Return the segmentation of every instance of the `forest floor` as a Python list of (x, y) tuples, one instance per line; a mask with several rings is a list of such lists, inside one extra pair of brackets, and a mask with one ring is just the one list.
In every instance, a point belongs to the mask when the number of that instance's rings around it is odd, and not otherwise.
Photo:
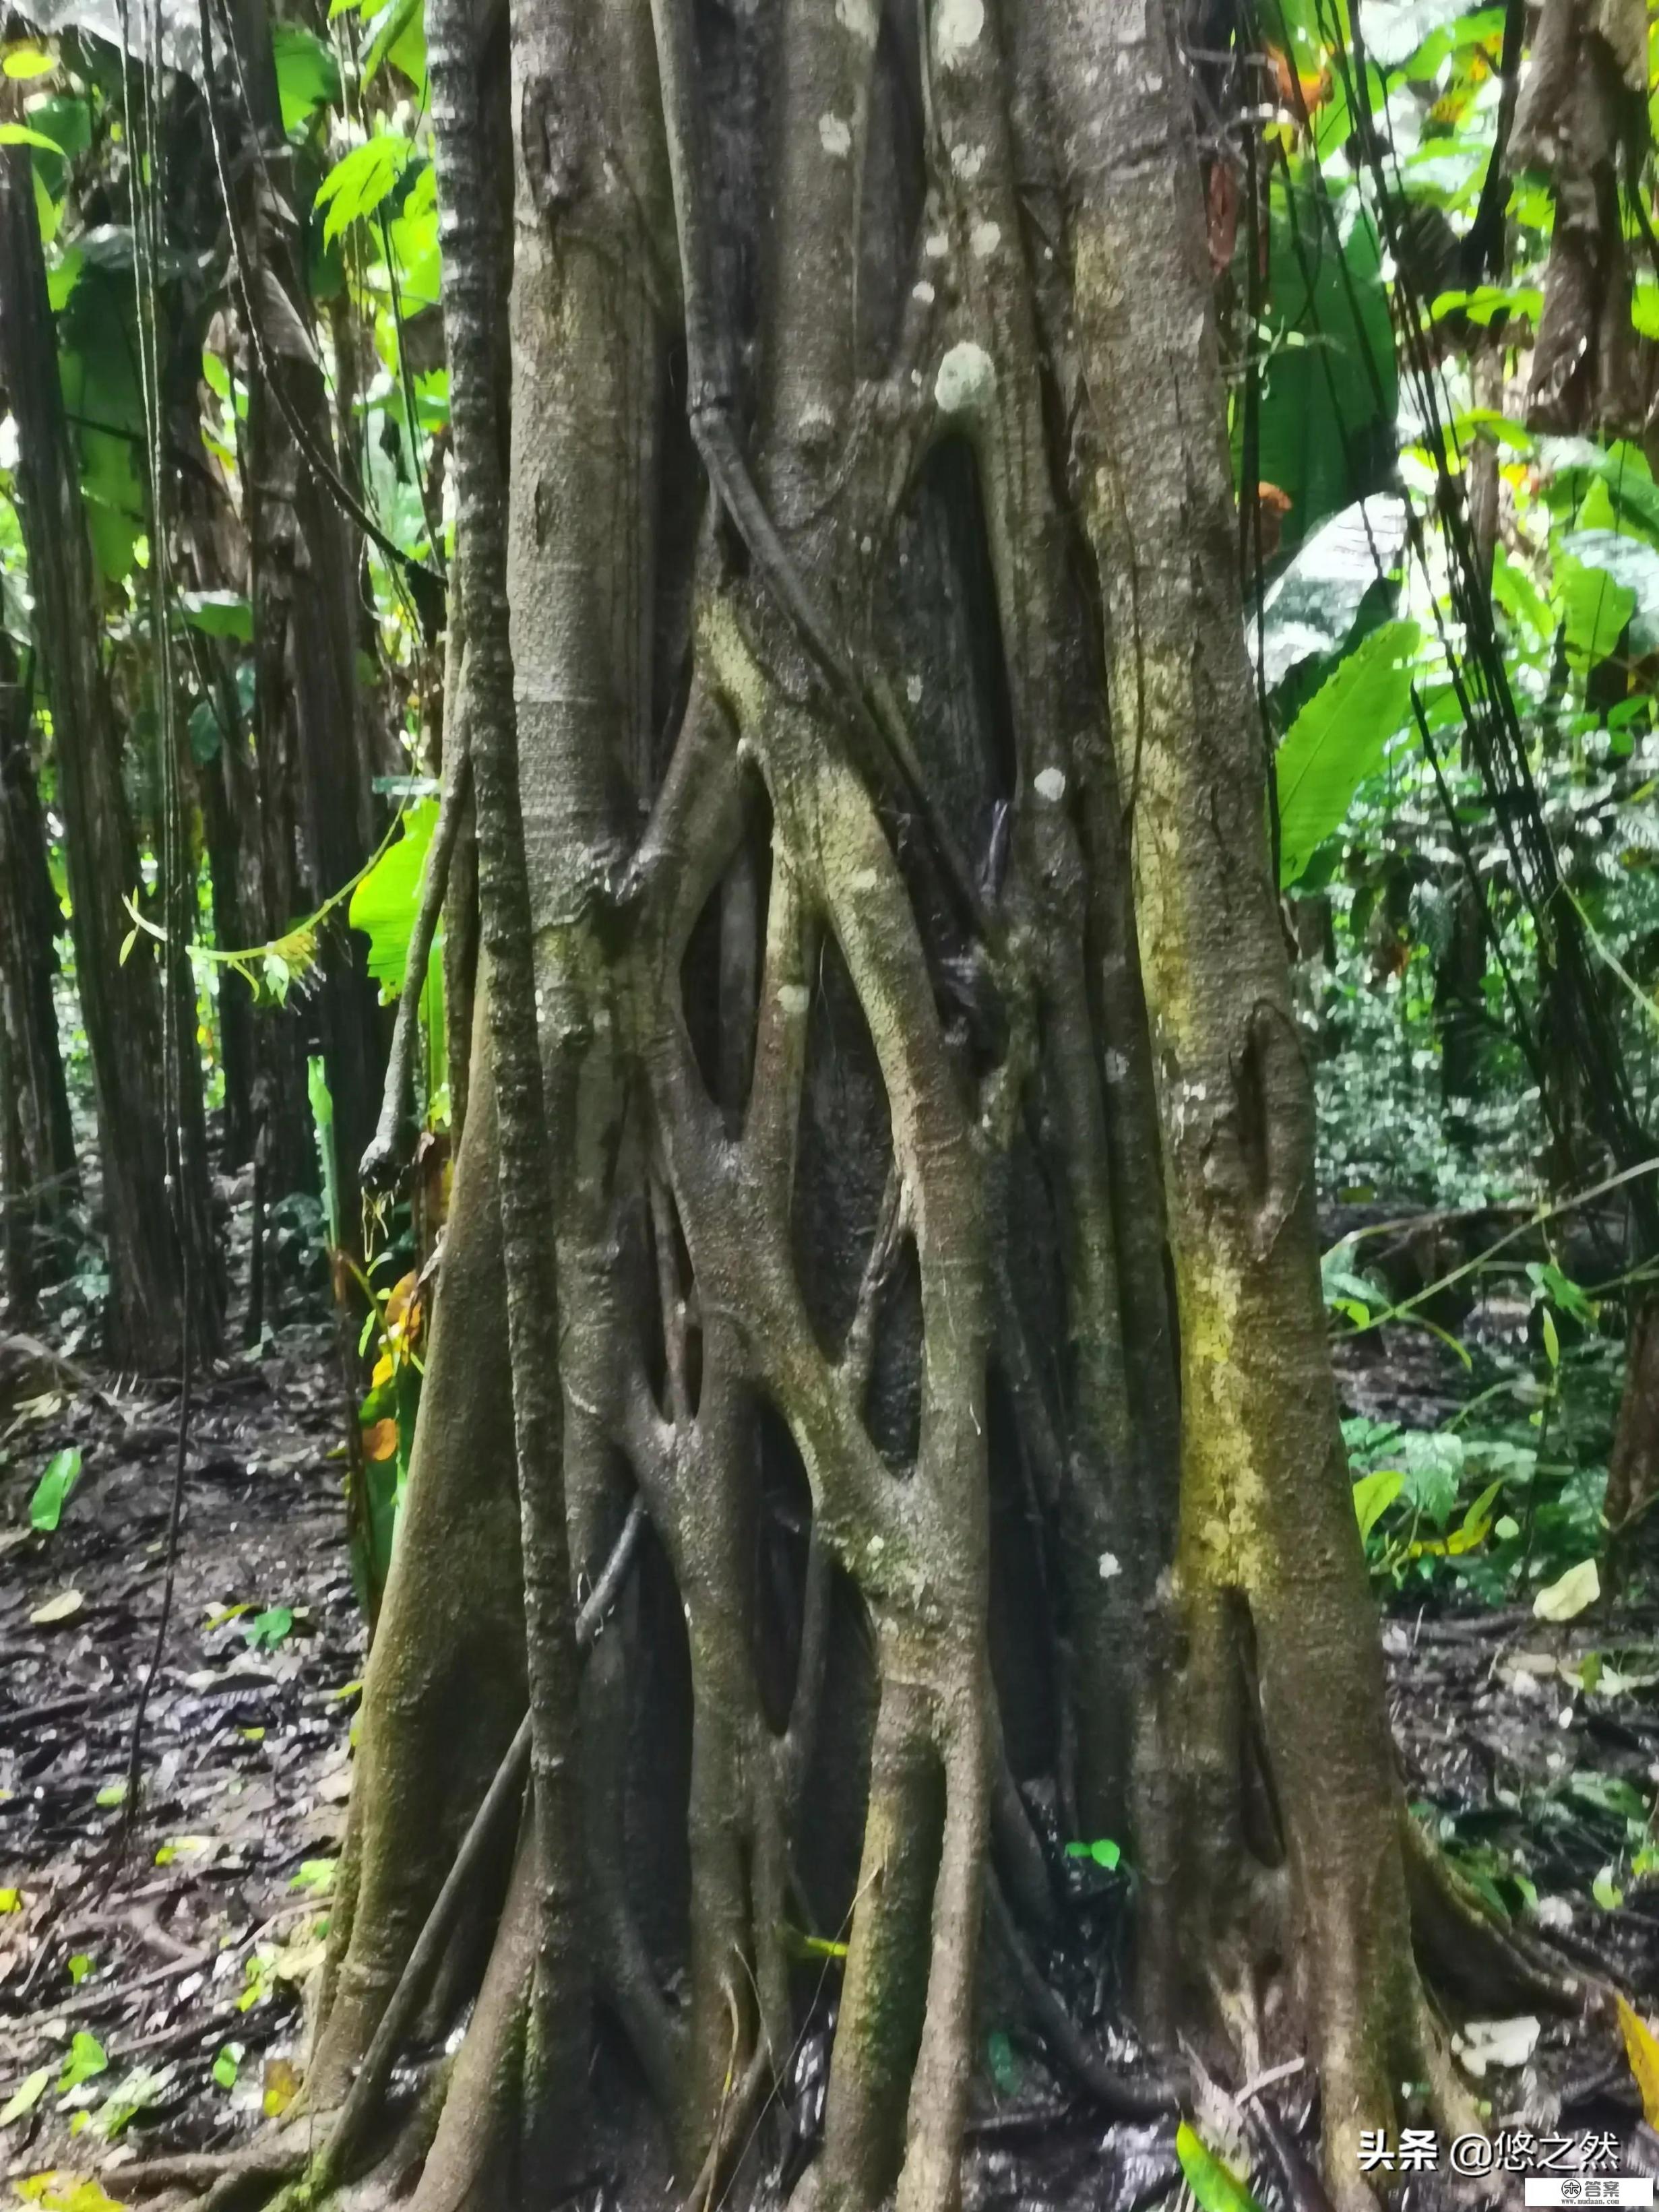
[[(329, 1327), (291, 1322), (261, 1352), (224, 1359), (194, 1389), (172, 1619), (142, 1735), (143, 1786), (131, 1820), (123, 1796), (137, 1688), (149, 1662), (162, 1603), (178, 1395), (67, 1370), (13, 1378), (0, 1424), (0, 2169), (21, 2196), (44, 2171), (97, 2174), (118, 2203), (122, 2164), (162, 2151), (212, 2149), (242, 2137), (293, 2095), (303, 2051), (302, 1983), (319, 1956), (343, 1821), (365, 1635), (347, 1561), (340, 1447), (346, 1411)], [(1470, 1609), (1439, 1598), (1391, 1608), (1383, 1632), (1394, 1714), (1411, 1797), (1437, 1812), (1442, 1839), (1464, 1869), (1650, 2009), (1659, 1999), (1659, 1885), (1633, 1873), (1659, 1776), (1659, 1608), (1640, 1605), (1552, 1628), (1525, 1609)], [(1035, 2203), (1122, 2212), (1165, 2192), (1176, 2174), (1169, 2128), (1104, 2128), (1005, 2037), (992, 2055), (998, 2090), (976, 2122), (968, 2197), (974, 2212)], [(1635, 2089), (1612, 2039), (1547, 2021), (1524, 2069), (1499, 2071), (1505, 2036), (1466, 2031), (1465, 2057), (1492, 2066), (1489, 2126), (1635, 2126)], [(1342, 1361), (1347, 1409), (1421, 1422), (1447, 1401), (1448, 1379), (1433, 1345), (1419, 1338), (1381, 1358)], [(51, 1534), (30, 1528), (29, 1501), (44, 1462), (66, 1445), (81, 1451), (84, 1472)]]

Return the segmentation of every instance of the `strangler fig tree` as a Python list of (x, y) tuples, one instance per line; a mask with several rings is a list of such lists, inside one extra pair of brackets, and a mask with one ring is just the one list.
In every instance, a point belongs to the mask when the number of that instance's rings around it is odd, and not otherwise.
[[(1442, 2035), (1445, 2008), (1561, 1994), (1545, 1968), (1482, 1925), (1406, 1816), (1326, 1348), (1316, 1246), (1310, 1097), (1269, 869), (1261, 739), (1244, 647), (1224, 412), (1186, 68), (1168, 0), (513, 0), (510, 16), (428, 0), (459, 525), (447, 744), (471, 749), (483, 927), (468, 1099), (406, 1513), (368, 1674), (349, 1831), (301, 2118), (256, 2154), (301, 2203), (411, 2185), (416, 2212), (543, 2206), (606, 2165), (653, 2175), (702, 2212), (776, 2154), (800, 2036), (835, 2008), (826, 2101), (785, 2169), (797, 2196), (830, 2212), (949, 2212), (990, 2003), (1113, 2114), (1152, 2114), (1180, 2100), (1184, 2048), (1228, 2081), (1304, 2051), (1320, 2089), (1328, 2177), (1342, 2205), (1364, 2201), (1358, 2133), (1396, 2125), (1406, 2082), (1444, 2120), (1465, 2110)], [(1118, 2004), (1144, 2056), (1111, 2067), (1043, 1973), (1066, 1929), (1063, 1843), (1110, 1838), (1133, 1863)]]

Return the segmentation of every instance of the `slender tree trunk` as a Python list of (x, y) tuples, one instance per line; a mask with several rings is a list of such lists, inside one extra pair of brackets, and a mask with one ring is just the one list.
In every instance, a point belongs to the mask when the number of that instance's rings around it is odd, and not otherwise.
[[(356, 673), (357, 589), (349, 529), (313, 459), (335, 466), (335, 441), (300, 234), (293, 226), (293, 165), (283, 131), (265, 0), (240, 0), (229, 13), (236, 52), (214, 95), (221, 102), (220, 135), (240, 149), (246, 166), (236, 232), (244, 307), (250, 313), (248, 517), (256, 665), (255, 750), (259, 765), (270, 935), (280, 936), (351, 878), (373, 849), (374, 814)], [(319, 943), (316, 1018), (332, 1100), (343, 1238), (353, 1249), (360, 1239), (357, 1168), (377, 1120), (384, 1054), (374, 992), (341, 917), (334, 917)], [(285, 1187), (273, 1127), (269, 1188)]]
[(64, 919), (50, 874), (47, 827), (30, 744), (31, 702), (9, 641), (0, 640), (0, 1006), (3, 1006), (25, 1168), (32, 1182), (40, 1188), (41, 1219), (47, 1219), (77, 1193), (77, 1167), (55, 1005), (56, 939)]
[(15, 1313), (28, 1310), (39, 1275), (40, 1236), (78, 1192), (78, 1174), (58, 1034), (54, 986), (58, 968), (55, 939), (62, 917), (49, 872), (46, 824), (30, 748), (31, 701), (9, 640), (0, 637), (0, 1051), (3, 1051), (4, 1080), (0, 1085), (0, 1138), (4, 1141), (4, 1175), (0, 1180), (0, 1206), (3, 1206), (9, 1289)]
[[(97, 594), (75, 459), (63, 405), (29, 155), (26, 149), (0, 149), (0, 370), (20, 431), (18, 476), (37, 636), (52, 702), (60, 803), (64, 811), (78, 986), (88, 1036), (97, 1109), (112, 1282), (106, 1347), (115, 1363), (157, 1372), (177, 1364), (184, 1326), (180, 1234), (191, 1247), (192, 1324), (199, 1356), (218, 1343), (222, 1295), (201, 1152), (165, 1126), (162, 966), (154, 945), (141, 936), (122, 957), (133, 925), (122, 901), (140, 890), (138, 852), (120, 774), (120, 737), (100, 657)], [(197, 1076), (193, 1053), (185, 1079)]]

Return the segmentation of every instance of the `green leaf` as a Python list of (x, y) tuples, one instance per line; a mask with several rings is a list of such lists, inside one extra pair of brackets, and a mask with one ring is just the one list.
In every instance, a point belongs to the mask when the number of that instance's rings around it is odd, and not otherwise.
[(38, 1532), (49, 1534), (58, 1528), (64, 1506), (82, 1473), (82, 1455), (73, 1447), (59, 1450), (46, 1465), (32, 1497), (29, 1515), (31, 1525)]
[(424, 88), (427, 63), (422, 0), (391, 0), (391, 3), (371, 24), (370, 42), (363, 62), (362, 80), (366, 86), (388, 61), (420, 91)]
[[(1280, 549), (1290, 553), (1329, 515), (1346, 507), (1380, 479), (1376, 455), (1393, 453), (1397, 386), (1395, 342), (1379, 235), (1357, 189), (1334, 187), (1301, 162), (1272, 182), (1267, 231), (1267, 348), (1259, 428), (1258, 478), (1278, 488), (1291, 502), (1281, 525)], [(1307, 38), (1298, 67), (1317, 77), (1327, 60), (1317, 27), (1289, 21), (1292, 39)], [(1340, 98), (1316, 112), (1322, 149), (1334, 153), (1350, 131), (1340, 119)], [(1235, 410), (1235, 459), (1242, 458), (1242, 410)]]
[(332, 1887), (337, 1863), (334, 1857), (304, 1861), (289, 1883), (290, 1889), (325, 1892)]
[(1636, 608), (1636, 594), (1601, 567), (1588, 565), (1563, 552), (1555, 560), (1553, 598), (1564, 630), (1568, 664), (1582, 677), (1612, 655)]
[(245, 1632), (248, 1644), (254, 1649), (273, 1649), (287, 1638), (293, 1627), (295, 1616), (290, 1607), (278, 1606), (262, 1612), (247, 1623)]
[(404, 817), (403, 832), (353, 891), (348, 911), (350, 925), (368, 937), (368, 972), (380, 986), (383, 1000), (395, 999), (401, 992), (428, 847), (437, 821), (438, 802), (431, 799), (411, 807)]
[(20, 2084), (0, 2110), (0, 2126), (9, 2125), (24, 2116), (38, 2104), (51, 2080), (51, 2068), (41, 2068), (27, 2075)]
[(232, 2043), (222, 2046), (215, 2058), (211, 2069), (212, 2079), (220, 2087), (228, 2091), (236, 2087), (244, 2046)]
[(319, 106), (340, 104), (342, 90), (337, 64), (331, 46), (313, 33), (296, 25), (278, 22), (272, 28), (272, 45), (284, 133), (290, 137), (304, 128)]
[(8, 78), (21, 81), (32, 79), (50, 74), (57, 65), (52, 57), (40, 48), (24, 45), (8, 48), (0, 64)]
[(1118, 1843), (1109, 1838), (1091, 1840), (1073, 1840), (1066, 1844), (1066, 1853), (1068, 1857), (1090, 1860), (1095, 1864), (1107, 1870), (1115, 1869), (1121, 1863), (1121, 1850)]
[(85, 2031), (77, 2031), (73, 2037), (69, 2055), (57, 2085), (60, 2095), (69, 2093), (83, 2081), (107, 2070), (108, 2061), (103, 2048), (95, 2037)]
[(73, 1984), (78, 1987), (93, 1970), (94, 1961), (91, 1954), (82, 1953), (71, 1955), (67, 1961), (67, 1969)]
[[(1631, 648), (1639, 657), (1659, 650), (1659, 550), (1644, 540), (1612, 528), (1586, 527), (1563, 533), (1557, 542), (1560, 552), (1588, 568), (1600, 571), (1631, 596)], [(1612, 516), (1611, 500), (1607, 500), (1602, 511)]]
[(995, 2030), (988, 2038), (987, 2053), (988, 2068), (997, 2088), (1006, 2096), (1017, 2094), (1023, 2080), (1023, 2071), (1006, 2030)]
[(1340, 826), (1359, 783), (1382, 766), (1388, 744), (1406, 718), (1420, 629), (1414, 621), (1384, 623), (1349, 655), (1297, 715), (1278, 750), (1276, 763), (1281, 851), (1280, 887), (1290, 885), (1304, 872), (1317, 847)]
[(335, 1147), (334, 1105), (323, 1059), (313, 1054), (307, 1059), (307, 1090), (322, 1182), (325, 1220), (330, 1247), (337, 1249), (343, 1235), (337, 1165)]
[(1176, 2152), (1183, 2173), (1201, 2212), (1261, 2212), (1261, 2208), (1249, 2189), (1203, 2142), (1184, 2119), (1177, 2125)]
[(24, 125), (12, 123), (0, 123), (0, 145), (15, 145), (35, 148), (56, 155), (62, 151), (56, 142), (43, 133)]
[(1354, 1505), (1362, 1544), (1368, 1540), (1378, 1520), (1399, 1496), (1406, 1479), (1399, 1468), (1387, 1468), (1372, 1471), (1353, 1484)]
[(252, 637), (252, 617), (250, 599), (228, 591), (181, 591), (177, 593), (178, 601), (191, 625), (209, 635), (228, 638), (250, 644)]
[(324, 244), (331, 243), (350, 223), (373, 214), (385, 201), (398, 182), (414, 149), (409, 139), (396, 132), (380, 132), (343, 156), (329, 173), (318, 190), (315, 205), (325, 210)]
[(1468, 1509), (1460, 1527), (1447, 1540), (1446, 1549), (1449, 1555), (1458, 1556), (1477, 1548), (1492, 1531), (1492, 1510), (1503, 1487), (1503, 1478), (1498, 1478), (1482, 1491)]
[(203, 700), (191, 710), (187, 725), (189, 743), (192, 759), (201, 767), (210, 767), (217, 758), (222, 748), (222, 736), (218, 715), (211, 701)]
[(1619, 1909), (1624, 1903), (1624, 1892), (1615, 1881), (1613, 1865), (1610, 1863), (1601, 1868), (1592, 1881), (1591, 1893), (1594, 1900), (1604, 1910), (1611, 1911)]

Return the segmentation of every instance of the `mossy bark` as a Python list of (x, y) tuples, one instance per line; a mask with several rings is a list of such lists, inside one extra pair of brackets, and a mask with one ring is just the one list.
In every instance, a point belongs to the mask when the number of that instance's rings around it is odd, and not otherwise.
[[(530, 1176), (555, 1216), (563, 1507), (578, 1595), (642, 1508), (647, 1561), (587, 1658), (580, 1692), (581, 1944), (564, 1984), (585, 2034), (589, 1988), (603, 2020), (595, 2100), (628, 2096), (610, 2030), (629, 2046), (694, 2212), (714, 2202), (785, 2085), (800, 2016), (782, 1945), (786, 1919), (843, 1966), (820, 2154), (801, 2188), (835, 2212), (951, 2212), (974, 2077), (975, 1978), (986, 1892), (1054, 2059), (1122, 2112), (1157, 2106), (1165, 2087), (1116, 2081), (1024, 1948), (1054, 1925), (1058, 1881), (1018, 1784), (1050, 1787), (1061, 1835), (1119, 1836), (1137, 1857), (1142, 2029), (1240, 2075), (1304, 2042), (1321, 2073), (1332, 2178), (1352, 2198), (1357, 2128), (1389, 2124), (1401, 2078), (1445, 2080), (1418, 1981), (1380, 1659), (1341, 1451), (1316, 1268), (1309, 1093), (1275, 915), (1186, 90), (1159, 6), (939, 4), (915, 42), (866, 0), (705, 18), (681, 1), (523, 0), (507, 57), (456, 0), (430, 13), (453, 359), (484, 364), (506, 261), (488, 152), (514, 151), (513, 410), (506, 480), (462, 524), (508, 546), (500, 605), (465, 591), (466, 713), (514, 722), (529, 910), (495, 948), (534, 960), (534, 992), (488, 1055), (537, 1047), (548, 1157), (500, 1150), (508, 1218)], [(515, 1553), (503, 1399), (524, 1400), (527, 1273), (491, 1227), (496, 1112), (477, 1050), (408, 1517), (370, 1674), (348, 1894), (321, 2051), (349, 2066), (439, 1880), (445, 1844), (397, 1864), (398, 1808), (435, 1788), (453, 1838), (544, 1653), (531, 1518)], [(434, 2006), (482, 1986), (416, 2203), (510, 2205), (532, 2177), (513, 2151), (549, 1992), (533, 1825), (478, 1906), (499, 1932)], [(477, 1755), (445, 1765), (448, 1686), (477, 1676), (489, 1697)], [(860, 1807), (857, 1870), (813, 1848), (830, 1799)], [(998, 1554), (992, 1498), (1018, 1498), (1024, 1534)]]

